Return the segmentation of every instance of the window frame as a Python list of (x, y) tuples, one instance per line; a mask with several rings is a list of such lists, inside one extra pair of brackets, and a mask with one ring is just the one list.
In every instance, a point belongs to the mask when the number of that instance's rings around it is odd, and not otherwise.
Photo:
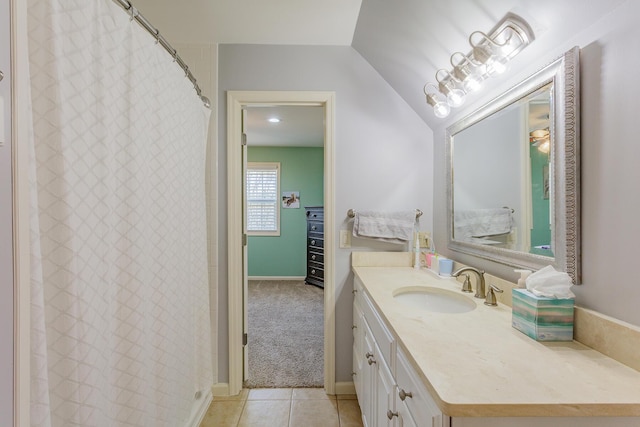
[[(246, 222), (245, 227), (247, 236), (281, 236), (280, 216), (281, 204), (280, 199), (281, 171), (281, 166), (280, 162), (247, 162), (247, 168), (245, 172), (245, 193), (244, 197), (245, 207), (245, 218)], [(249, 202), (248, 195), (248, 187), (249, 185), (247, 175), (250, 170), (276, 170), (276, 191), (274, 203), (275, 203), (275, 218), (276, 230), (249, 230), (249, 211), (248, 206)]]

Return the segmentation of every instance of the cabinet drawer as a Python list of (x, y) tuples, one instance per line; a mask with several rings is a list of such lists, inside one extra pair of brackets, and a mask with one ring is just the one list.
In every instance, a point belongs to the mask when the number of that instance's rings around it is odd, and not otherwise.
[(307, 231), (311, 233), (318, 233), (322, 234), (324, 230), (324, 222), (308, 221), (307, 226)]
[(435, 402), (427, 391), (425, 387), (421, 382), (418, 375), (411, 366), (407, 358), (404, 354), (402, 350), (398, 347), (396, 362), (396, 373), (397, 393), (396, 398), (404, 404), (418, 427), (429, 427), (442, 425), (442, 414)]
[(308, 246), (311, 247), (323, 248), (324, 242), (325, 241), (321, 238), (311, 237), (307, 239), (308, 241)]
[(322, 268), (315, 265), (308, 265), (307, 270), (307, 276), (315, 278), (322, 279), (324, 278), (324, 271)]
[(324, 255), (321, 250), (319, 252), (313, 251), (309, 251), (307, 260), (311, 262), (324, 263)]
[(391, 368), (393, 372), (395, 366), (394, 362), (395, 356), (395, 340), (377, 313), (365, 292), (357, 292), (361, 295), (362, 301), (362, 309), (364, 317), (368, 324), (375, 340), (379, 345), (381, 354), (385, 360), (386, 364)]
[(321, 222), (323, 221), (324, 217), (324, 213), (323, 209), (313, 209), (307, 208), (308, 210), (306, 214), (309, 221), (310, 220), (317, 220)]

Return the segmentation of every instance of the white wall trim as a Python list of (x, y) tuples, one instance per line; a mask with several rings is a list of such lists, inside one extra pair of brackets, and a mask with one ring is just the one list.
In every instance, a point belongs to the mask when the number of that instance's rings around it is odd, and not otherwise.
[(325, 259), (330, 261), (325, 265), (324, 312), (324, 388), (327, 394), (335, 394), (335, 269), (334, 202), (335, 186), (334, 179), (335, 169), (334, 138), (335, 92), (301, 91), (227, 91), (227, 163), (228, 177), (228, 288), (229, 340), (229, 393), (234, 395), (239, 393), (242, 387), (243, 373), (243, 348), (242, 343), (243, 321), (243, 289), (242, 234), (243, 230), (242, 193), (242, 166), (241, 129), (242, 107), (249, 105), (280, 105), (325, 106), (324, 183), (325, 231)]
[(270, 280), (279, 281), (300, 281), (305, 279), (305, 276), (249, 276), (248, 279), (251, 280), (261, 280), (266, 281)]
[(217, 396), (229, 396), (229, 384), (227, 383), (217, 383), (212, 386), (212, 393), (214, 397)]
[(199, 401), (199, 405), (195, 408), (193, 408), (191, 417), (190, 418), (186, 425), (188, 427), (198, 427), (201, 423), (204, 418), (211, 403), (213, 399), (212, 391), (210, 389), (205, 396)]
[(337, 382), (335, 385), (335, 394), (338, 395), (355, 395), (356, 393), (355, 386), (353, 382)]

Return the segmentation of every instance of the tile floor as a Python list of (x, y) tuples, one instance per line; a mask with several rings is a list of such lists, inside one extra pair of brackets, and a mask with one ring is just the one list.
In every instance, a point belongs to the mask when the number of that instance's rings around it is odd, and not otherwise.
[(215, 397), (208, 410), (202, 422), (199, 427), (255, 427), (259, 426), (278, 427), (362, 427), (360, 408), (355, 395), (327, 396), (323, 389), (305, 388), (288, 389), (243, 389), (239, 396), (221, 397)]

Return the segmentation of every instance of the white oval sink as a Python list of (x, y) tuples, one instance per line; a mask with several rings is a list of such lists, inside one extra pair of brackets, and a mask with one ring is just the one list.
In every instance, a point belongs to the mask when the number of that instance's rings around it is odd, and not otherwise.
[(472, 300), (462, 294), (444, 289), (432, 287), (409, 286), (397, 289), (392, 296), (400, 303), (416, 308), (431, 312), (444, 313), (463, 313), (471, 311), (476, 308), (476, 303)]

